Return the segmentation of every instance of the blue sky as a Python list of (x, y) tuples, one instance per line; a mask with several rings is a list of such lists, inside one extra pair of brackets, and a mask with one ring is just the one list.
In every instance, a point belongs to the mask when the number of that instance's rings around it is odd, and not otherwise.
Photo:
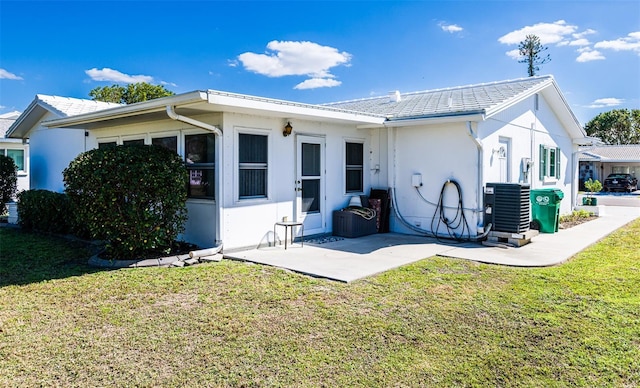
[(176, 93), (212, 89), (310, 103), (322, 103), (385, 95), (390, 91), (410, 92), (527, 77), (526, 65), (518, 62), (512, 53), (527, 34), (539, 35), (552, 59), (537, 74), (554, 76), (578, 120), (584, 124), (601, 112), (620, 108), (640, 109), (640, 1), (326, 1), (322, 2), (304, 1), (137, 1), (0, 1), (0, 114), (25, 109), (37, 93), (89, 99), (89, 91), (95, 87), (143, 81), (162, 85)]

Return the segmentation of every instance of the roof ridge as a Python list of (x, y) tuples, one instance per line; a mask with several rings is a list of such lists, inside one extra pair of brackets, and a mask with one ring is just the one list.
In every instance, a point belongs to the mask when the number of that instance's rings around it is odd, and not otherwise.
[[(451, 87), (440, 88), (409, 92), (399, 94), (402, 96), (408, 96), (420, 94), (432, 93), (457, 90), (499, 85), (522, 82), (529, 80), (538, 80), (549, 79), (553, 80), (553, 75), (545, 75), (543, 76), (525, 77), (521, 78), (498, 81), (483, 83), (463, 85)], [(323, 104), (320, 105), (344, 104), (348, 103), (368, 101), (373, 101), (379, 99), (385, 99), (389, 97), (385, 95), (383, 96), (378, 96), (332, 102)]]

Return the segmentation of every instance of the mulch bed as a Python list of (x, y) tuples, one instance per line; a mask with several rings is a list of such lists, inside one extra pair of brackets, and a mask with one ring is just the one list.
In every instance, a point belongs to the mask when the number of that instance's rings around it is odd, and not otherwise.
[(563, 222), (560, 222), (558, 226), (559, 229), (568, 229), (575, 226), (585, 223), (598, 218), (597, 216), (592, 216), (588, 217), (584, 217), (571, 220)]

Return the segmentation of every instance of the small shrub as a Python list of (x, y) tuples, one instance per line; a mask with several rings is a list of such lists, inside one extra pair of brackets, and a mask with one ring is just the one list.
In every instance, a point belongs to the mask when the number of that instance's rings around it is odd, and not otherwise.
[(17, 167), (13, 159), (4, 155), (0, 155), (0, 215), (6, 212), (6, 203), (12, 201), (16, 193), (17, 187)]
[(559, 222), (571, 222), (583, 219), (589, 219), (595, 217), (593, 212), (590, 212), (586, 210), (582, 209), (578, 210), (574, 210), (571, 214), (560, 215), (559, 220)]
[(70, 218), (71, 213), (69, 200), (66, 195), (46, 190), (29, 190), (18, 193), (18, 209), (19, 225), (25, 229), (44, 232), (65, 234), (70, 232), (73, 224)]
[(106, 241), (107, 255), (112, 258), (126, 259), (143, 257), (148, 252), (170, 247), (181, 231), (186, 218), (186, 169), (182, 160), (177, 154), (161, 147), (151, 146), (120, 146), (93, 150), (80, 154), (63, 172), (66, 191), (79, 220), (89, 230), (91, 237)]
[(590, 177), (589, 180), (585, 181), (584, 184), (585, 188), (587, 189), (589, 193), (599, 192), (601, 191), (603, 187), (600, 181), (598, 180), (592, 180)]

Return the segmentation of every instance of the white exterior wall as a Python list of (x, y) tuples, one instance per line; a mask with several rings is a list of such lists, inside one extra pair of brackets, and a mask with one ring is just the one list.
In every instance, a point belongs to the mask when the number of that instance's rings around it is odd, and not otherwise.
[[(507, 163), (511, 173), (510, 183), (529, 183), (531, 189), (555, 188), (561, 189), (565, 197), (561, 202), (560, 210), (561, 214), (570, 213), (572, 209), (572, 184), (577, 178), (577, 162), (573, 156), (577, 149), (573, 144), (572, 140), (562, 126), (560, 122), (542, 96), (540, 95), (538, 101), (538, 110), (535, 109), (535, 96), (513, 106), (507, 110), (489, 118), (483, 122), (479, 123), (479, 134), (482, 139), (484, 150), (484, 183), (493, 182), (501, 182), (500, 162), (497, 151), (506, 139), (510, 147), (507, 157)], [(550, 179), (540, 180), (539, 147), (541, 145), (560, 148), (560, 179)], [(526, 180), (523, 171), (523, 158), (529, 158), (533, 163)]]
[[(30, 189), (41, 189), (59, 192), (64, 192), (64, 185), (62, 173), (76, 156), (86, 150), (86, 142), (85, 131), (80, 129), (50, 129), (40, 126), (31, 131), (29, 136), (30, 154)], [(48, 114), (43, 117), (41, 121), (57, 118), (57, 116)]]
[[(291, 220), (296, 220), (296, 193), (295, 189), (297, 136), (301, 135), (323, 138), (325, 143), (324, 155), (325, 179), (325, 206), (322, 213), (325, 233), (332, 232), (332, 211), (346, 207), (353, 194), (346, 194), (344, 185), (345, 177), (344, 147), (346, 141), (362, 141), (364, 145), (364, 194), (368, 194), (370, 186), (370, 149), (370, 130), (359, 130), (353, 125), (344, 125), (292, 119), (287, 120), (238, 114), (225, 114), (223, 127), (224, 143), (222, 154), (223, 178), (224, 186), (222, 195), (223, 201), (222, 227), (221, 236), (225, 249), (232, 249), (244, 247), (255, 247), (261, 244), (265, 245), (273, 241), (273, 224), (286, 216)], [(255, 133), (268, 135), (269, 152), (268, 167), (268, 199), (238, 199), (237, 162), (237, 137), (239, 133)], [(282, 129), (288, 120), (293, 126), (293, 134), (287, 137), (282, 136)], [(281, 228), (276, 231), (281, 239), (285, 230)]]
[[(447, 181), (455, 181), (460, 184), (463, 206), (469, 209), (477, 209), (478, 181), (478, 148), (470, 137), (465, 123), (445, 124), (410, 127), (403, 127), (391, 129), (394, 133), (391, 137), (394, 158), (391, 162), (393, 170), (391, 174), (395, 190), (398, 210), (403, 218), (415, 227), (432, 232), (431, 224), (434, 217), (442, 188), (446, 184), (443, 203), (447, 206), (457, 207), (458, 195), (455, 186)], [(473, 210), (465, 210), (465, 216), (468, 222), (471, 236), (476, 236), (476, 225), (480, 221)], [(416, 233), (402, 224), (392, 213), (390, 229), (395, 232), (406, 233)], [(421, 174), (423, 186), (418, 189), (427, 202), (418, 194), (412, 184), (413, 174)], [(446, 213), (452, 220), (455, 216), (455, 209), (447, 209)], [(446, 228), (442, 226), (436, 231), (441, 234), (447, 234)]]

